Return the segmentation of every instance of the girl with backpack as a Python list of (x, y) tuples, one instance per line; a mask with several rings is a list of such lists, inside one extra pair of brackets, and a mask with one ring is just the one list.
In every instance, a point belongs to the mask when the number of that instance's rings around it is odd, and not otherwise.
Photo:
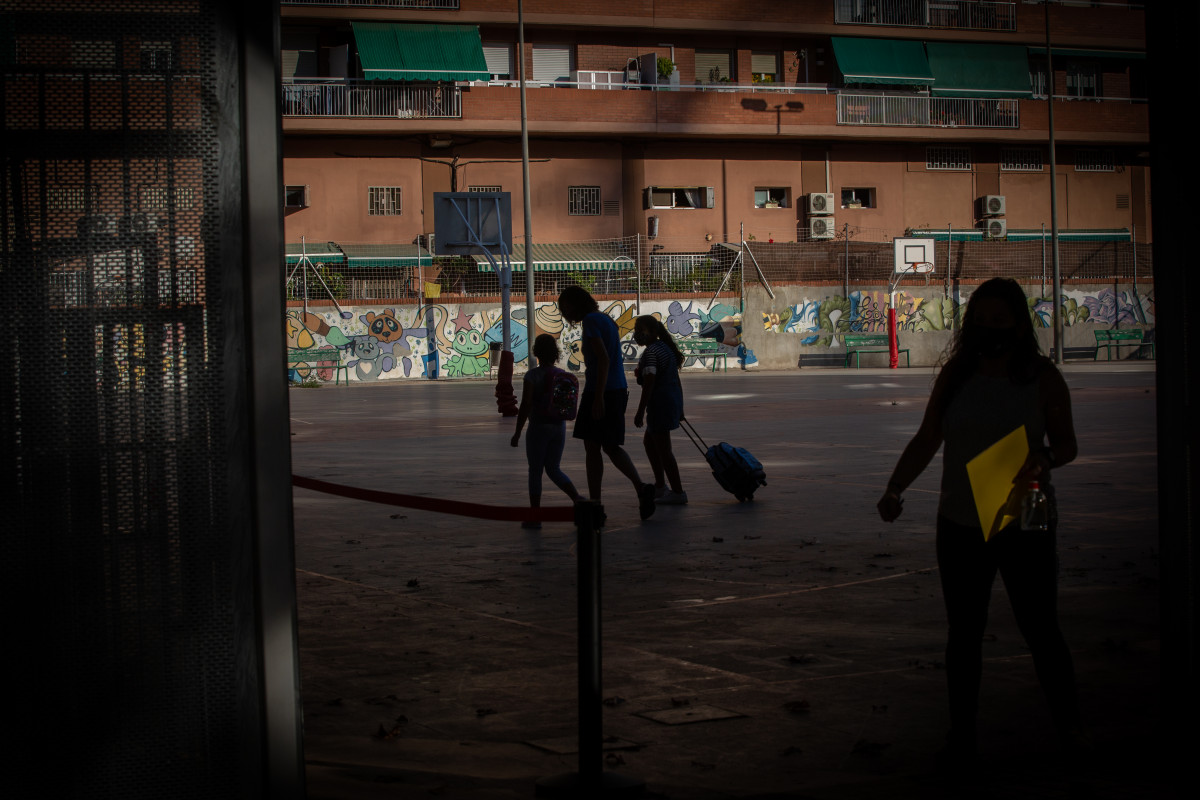
[[(573, 376), (555, 366), (561, 355), (556, 340), (550, 334), (541, 334), (535, 340), (532, 351), (539, 364), (525, 373), (515, 432), (510, 441), (511, 447), (517, 447), (526, 421), (530, 423), (526, 443), (530, 507), (540, 507), (542, 471), (575, 502), (583, 499), (568, 476), (561, 471), (560, 463), (565, 444), (565, 420), (574, 417), (576, 397), (570, 390), (570, 383), (577, 385)], [(524, 521), (522, 528), (540, 529), (542, 523), (535, 521)]]
[(637, 382), (643, 387), (634, 423), (639, 428), (646, 424), (644, 443), (655, 479), (656, 505), (687, 505), (687, 494), (682, 488), (679, 470), (670, 442), (670, 431), (679, 427), (683, 414), (683, 399), (679, 371), (685, 357), (661, 321), (650, 314), (636, 318), (633, 336), (636, 343), (645, 348), (636, 371)]

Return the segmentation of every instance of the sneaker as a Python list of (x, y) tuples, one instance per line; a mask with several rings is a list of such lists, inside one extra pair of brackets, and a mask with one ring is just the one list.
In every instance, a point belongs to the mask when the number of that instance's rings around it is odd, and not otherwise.
[(663, 486), (655, 486), (655, 497), (656, 501), (669, 491), (665, 485)]
[(667, 490), (663, 495), (656, 499), (656, 504), (669, 505), (686, 505), (688, 501), (686, 492), (675, 492), (671, 490)]
[(645, 520), (652, 516), (655, 510), (655, 488), (653, 484), (645, 483), (640, 488), (638, 492), (639, 502), (639, 513), (642, 520)]

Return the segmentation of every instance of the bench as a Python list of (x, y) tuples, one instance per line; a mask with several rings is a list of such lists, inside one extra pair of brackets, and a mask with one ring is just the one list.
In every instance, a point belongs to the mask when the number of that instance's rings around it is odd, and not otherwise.
[(312, 349), (288, 348), (287, 357), (287, 367), (289, 371), (304, 369), (309, 369), (314, 371), (318, 369), (333, 369), (335, 377), (335, 385), (339, 384), (343, 375), (349, 385), (348, 366), (341, 361), (341, 351), (334, 349)]
[[(843, 338), (846, 349), (844, 367), (848, 368), (852, 357), (855, 359), (856, 368), (861, 368), (861, 353), (890, 353), (889, 339), (888, 334), (870, 333), (868, 334), (844, 334)], [(911, 367), (909, 350), (901, 347), (897, 352), (905, 354), (906, 366)]]
[(1155, 358), (1154, 341), (1145, 341), (1143, 329), (1137, 328), (1129, 329), (1098, 329), (1094, 331), (1096, 343), (1093, 360), (1097, 360), (1099, 351), (1102, 347), (1106, 349), (1107, 360), (1111, 361), (1112, 348), (1119, 348), (1123, 346), (1136, 347), (1140, 356), (1141, 348), (1149, 346), (1151, 354), (1151, 358)]
[(715, 372), (719, 358), (724, 371), (727, 372), (727, 352), (720, 343), (710, 339), (696, 338), (688, 338), (686, 339), (676, 339), (676, 343), (685, 358), (685, 363), (688, 358), (695, 358), (703, 362), (703, 359), (711, 359), (711, 371)]

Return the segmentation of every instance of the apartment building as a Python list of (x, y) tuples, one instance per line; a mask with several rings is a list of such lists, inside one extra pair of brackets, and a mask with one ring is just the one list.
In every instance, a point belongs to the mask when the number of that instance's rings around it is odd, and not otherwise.
[(524, 234), (518, 62), (525, 65), (534, 241), (578, 241), (636, 235), (696, 243), (735, 241), (740, 231), (782, 242), (829, 237), (857, 228), (896, 237), (908, 230), (952, 228), (998, 238), (1050, 226), (1051, 92), (1061, 230), (1137, 230), (1139, 241), (1149, 241), (1149, 169), (1144, 22), (1141, 4), (1120, 2), (980, 2), (973, 0), (788, 0), (767, 5), (741, 0), (611, 0), (605, 4), (535, 0), (524, 2), (524, 49), (518, 46), (518, 0), (282, 0), (283, 133), (287, 240), (406, 245), (433, 231), (433, 192), (511, 191), (515, 235)]

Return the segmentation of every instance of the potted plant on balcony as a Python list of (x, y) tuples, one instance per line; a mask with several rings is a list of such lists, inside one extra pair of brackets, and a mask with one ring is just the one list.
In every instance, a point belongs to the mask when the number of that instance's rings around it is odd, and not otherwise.
[(678, 86), (678, 71), (677, 66), (671, 58), (666, 56), (657, 57), (656, 64), (659, 85), (666, 84), (672, 89)]

